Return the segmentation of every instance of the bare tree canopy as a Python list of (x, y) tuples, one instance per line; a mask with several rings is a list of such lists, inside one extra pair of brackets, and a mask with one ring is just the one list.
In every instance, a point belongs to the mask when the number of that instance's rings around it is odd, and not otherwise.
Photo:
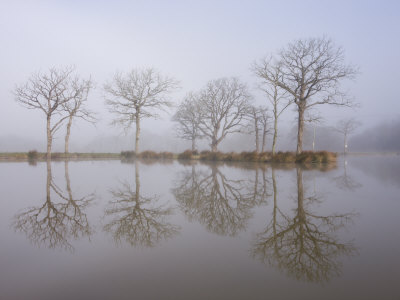
[(39, 109), (46, 115), (47, 125), (47, 158), (50, 159), (51, 155), (52, 142), (54, 134), (60, 127), (63, 121), (69, 116), (65, 114), (64, 108), (66, 104), (81, 98), (85, 98), (88, 91), (85, 87), (87, 81), (82, 81), (78, 78), (73, 76), (75, 69), (74, 67), (65, 67), (63, 68), (52, 68), (46, 73), (38, 72), (31, 75), (27, 82), (15, 88), (14, 93), (16, 101), (22, 104), (29, 109)]
[[(342, 48), (336, 47), (332, 41), (324, 37), (318, 38), (301, 39), (290, 43), (280, 51), (277, 61), (267, 62), (263, 67), (270, 72), (264, 72), (262, 78), (271, 83), (275, 83), (279, 87), (286, 91), (292, 98), (298, 109), (298, 128), (297, 151), (298, 154), (302, 152), (302, 148), (304, 124), (304, 114), (307, 109), (316, 105), (329, 104), (347, 106), (352, 105), (351, 101), (344, 91), (341, 90), (340, 83), (346, 79), (353, 79), (357, 73), (357, 69), (350, 65), (345, 64), (344, 59), (344, 52)], [(277, 64), (280, 66), (282, 74), (277, 81), (270, 69)]]
[(113, 123), (124, 126), (125, 129), (129, 129), (134, 122), (136, 126), (135, 152), (139, 154), (140, 119), (152, 117), (157, 118), (157, 110), (162, 110), (172, 105), (167, 96), (171, 92), (178, 86), (178, 82), (174, 79), (170, 77), (161, 75), (159, 72), (152, 68), (145, 69), (133, 69), (128, 73), (124, 74), (116, 72), (112, 80), (104, 85), (104, 89), (111, 98), (106, 98), (106, 103), (109, 107), (110, 112), (114, 113), (116, 116)]
[(196, 151), (196, 140), (202, 138), (203, 135), (199, 128), (201, 119), (199, 102), (198, 101), (198, 95), (193, 93), (189, 93), (185, 98), (183, 102), (179, 105), (177, 111), (174, 115), (172, 119), (177, 124), (176, 128), (178, 137), (184, 139), (192, 141), (192, 151)]
[(239, 81), (237, 78), (222, 78), (215, 80), (209, 81), (205, 88), (200, 93), (200, 101), (199, 99), (201, 113), (200, 130), (211, 141), (210, 145), (213, 152), (216, 151), (219, 144), (227, 135), (237, 132), (241, 132), (244, 120), (248, 111), (249, 103), (251, 99), (247, 86)]
[(278, 119), (283, 112), (293, 103), (293, 98), (289, 96), (287, 91), (279, 87), (278, 83), (282, 78), (282, 65), (278, 62), (274, 62), (272, 58), (265, 58), (258, 62), (254, 63), (252, 69), (255, 75), (261, 79), (261, 83), (258, 87), (267, 95), (267, 99), (272, 106), (272, 110), (274, 122), (274, 131), (272, 145), (272, 154), (275, 154), (276, 145), (278, 136)]
[(347, 151), (348, 145), (347, 139), (348, 141), (348, 136), (354, 132), (361, 124), (359, 121), (352, 119), (344, 119), (339, 121), (335, 130), (342, 134), (343, 134), (344, 140), (344, 153), (348, 152)]

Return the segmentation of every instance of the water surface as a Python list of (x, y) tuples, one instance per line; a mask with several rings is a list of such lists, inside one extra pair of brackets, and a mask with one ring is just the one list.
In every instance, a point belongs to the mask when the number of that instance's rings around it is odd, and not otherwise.
[(400, 299), (400, 196), (400, 157), (369, 156), (341, 158), (336, 168), (310, 169), (251, 164), (190, 163), (145, 161), (126, 163), (116, 161), (60, 162), (30, 164), (26, 163), (0, 163), (0, 238), (0, 299)]

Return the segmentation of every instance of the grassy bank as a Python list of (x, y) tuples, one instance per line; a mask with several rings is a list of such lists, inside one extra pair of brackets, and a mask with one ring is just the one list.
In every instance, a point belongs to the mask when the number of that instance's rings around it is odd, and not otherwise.
[[(54, 152), (56, 153), (52, 153), (51, 158), (54, 160), (63, 160), (68, 159), (85, 160), (108, 159), (120, 159), (120, 153), (69, 153), (69, 154)], [(33, 151), (27, 152), (8, 152), (0, 153), (0, 161), (19, 161), (34, 160), (41, 161), (46, 160), (46, 153), (39, 152)]]
[[(258, 153), (254, 152), (243, 152), (239, 153), (233, 152), (226, 153), (205, 151), (200, 152), (188, 150), (178, 154), (167, 152), (142, 151), (137, 157), (144, 160), (174, 160), (172, 159), (185, 160), (218, 161), (225, 162), (261, 162), (283, 164), (327, 164), (336, 162), (337, 154), (325, 151), (314, 152), (310, 151), (306, 151), (299, 155), (293, 152), (279, 152), (274, 155), (269, 152)], [(137, 155), (132, 151), (124, 151), (120, 153), (52, 153), (52, 160), (63, 160), (67, 159), (78, 160), (95, 160), (118, 159), (125, 161), (135, 159)], [(46, 153), (40, 153), (36, 151), (30, 151), (26, 153), (11, 152), (5, 153), (0, 153), (0, 161), (41, 161), (46, 159)]]

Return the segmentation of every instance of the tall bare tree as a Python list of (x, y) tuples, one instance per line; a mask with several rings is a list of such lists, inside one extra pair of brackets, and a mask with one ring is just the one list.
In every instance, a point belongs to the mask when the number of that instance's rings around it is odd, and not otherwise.
[(204, 89), (200, 93), (200, 110), (201, 114), (200, 127), (201, 132), (211, 141), (210, 145), (213, 152), (216, 152), (219, 144), (227, 135), (237, 132), (241, 132), (243, 126), (243, 122), (246, 117), (251, 98), (246, 85), (242, 83), (236, 78), (222, 78), (215, 80), (209, 81)]
[(201, 120), (200, 109), (197, 95), (193, 93), (189, 93), (184, 100), (179, 106), (172, 120), (177, 123), (177, 136), (183, 139), (190, 140), (192, 144), (192, 151), (196, 151), (196, 140), (201, 138), (204, 136), (200, 130), (200, 122)]
[(104, 84), (104, 89), (111, 98), (106, 98), (106, 103), (109, 107), (110, 112), (114, 113), (116, 117), (113, 123), (124, 126), (128, 130), (134, 122), (136, 127), (135, 144), (135, 153), (139, 153), (140, 122), (143, 118), (158, 117), (156, 110), (162, 110), (172, 105), (166, 96), (177, 87), (178, 83), (175, 79), (162, 75), (153, 68), (145, 69), (132, 69), (128, 74), (116, 73), (110, 83)]
[(71, 83), (72, 87), (77, 91), (76, 96), (69, 101), (64, 103), (62, 105), (68, 116), (68, 121), (66, 126), (65, 147), (65, 153), (69, 153), (69, 140), (71, 132), (71, 127), (74, 119), (79, 118), (91, 123), (94, 123), (96, 120), (93, 112), (86, 108), (86, 104), (88, 96), (90, 90), (93, 86), (91, 79), (86, 80), (75, 77)]
[(59, 129), (63, 121), (68, 117), (63, 110), (63, 105), (79, 96), (82, 91), (76, 87), (73, 83), (72, 75), (74, 71), (74, 67), (66, 67), (64, 68), (52, 68), (46, 73), (38, 72), (31, 75), (27, 82), (15, 88), (14, 93), (16, 101), (20, 103), (29, 109), (38, 109), (45, 113), (47, 125), (47, 158), (50, 159), (51, 155), (52, 143), (55, 132)]
[(268, 100), (272, 106), (273, 117), (274, 121), (274, 131), (272, 145), (272, 154), (274, 155), (276, 150), (276, 146), (278, 135), (278, 119), (281, 115), (293, 102), (287, 91), (279, 87), (278, 83), (282, 78), (282, 66), (278, 61), (278, 63), (273, 61), (272, 58), (265, 58), (258, 62), (254, 63), (253, 68), (252, 66), (253, 71), (262, 81), (260, 85), (261, 90), (266, 93)]
[(354, 67), (344, 63), (344, 53), (342, 47), (336, 47), (332, 41), (324, 37), (318, 38), (301, 39), (290, 43), (279, 52), (279, 60), (267, 63), (264, 68), (270, 69), (275, 64), (280, 64), (282, 76), (277, 80), (268, 72), (263, 73), (263, 79), (271, 83), (276, 82), (276, 85), (284, 90), (290, 95), (297, 106), (298, 116), (297, 154), (302, 153), (304, 124), (304, 117), (306, 110), (316, 105), (328, 104), (344, 106), (351, 106), (351, 101), (341, 89), (339, 84), (345, 79), (353, 79), (358, 70)]
[(337, 131), (342, 134), (343, 134), (344, 140), (344, 146), (343, 153), (345, 154), (347, 153), (348, 145), (348, 136), (354, 132), (361, 124), (359, 121), (352, 119), (344, 119), (339, 121), (335, 129)]

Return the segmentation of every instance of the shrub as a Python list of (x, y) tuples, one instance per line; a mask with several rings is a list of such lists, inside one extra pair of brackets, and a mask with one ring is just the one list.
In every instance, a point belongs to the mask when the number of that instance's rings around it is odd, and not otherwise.
[(181, 153), (178, 155), (178, 159), (187, 160), (189, 160), (193, 158), (193, 154), (195, 154), (190, 150), (185, 150), (185, 151)]
[(30, 150), (27, 155), (28, 159), (28, 160), (33, 161), (38, 159), (38, 154), (37, 150)]
[(172, 159), (174, 158), (174, 154), (170, 152), (162, 152), (158, 155), (163, 159)]
[(135, 157), (135, 151), (121, 151), (121, 157), (125, 159), (131, 159)]
[(139, 158), (146, 159), (157, 159), (161, 157), (160, 154), (157, 153), (153, 151), (145, 151), (141, 152), (138, 156)]

